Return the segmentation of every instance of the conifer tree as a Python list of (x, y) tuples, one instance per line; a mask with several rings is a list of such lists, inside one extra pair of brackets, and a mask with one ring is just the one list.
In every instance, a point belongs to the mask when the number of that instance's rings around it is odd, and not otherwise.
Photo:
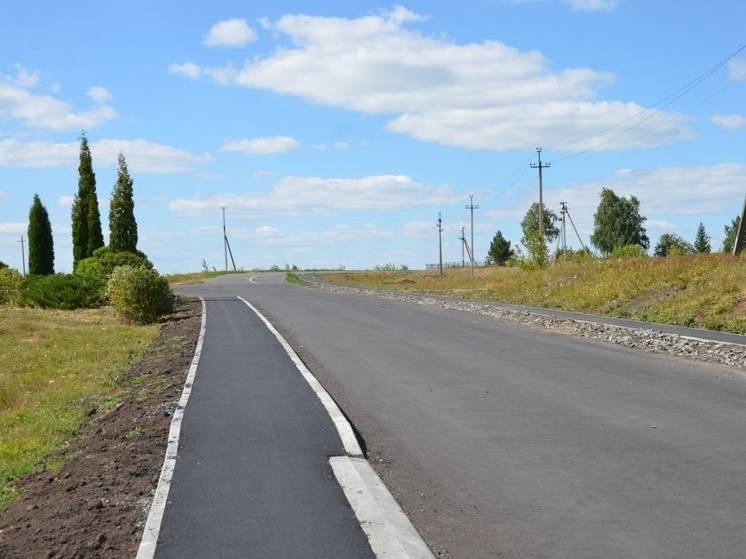
[(697, 231), (694, 244), (694, 248), (696, 252), (702, 254), (706, 254), (711, 252), (710, 237), (706, 232), (704, 224), (700, 222)]
[(47, 210), (41, 202), (39, 196), (35, 193), (29, 215), (28, 232), (28, 247), (29, 273), (32, 275), (49, 275), (54, 273), (54, 254), (52, 230)]
[(79, 174), (78, 191), (76, 195), (72, 210), (73, 257), (75, 263), (92, 255), (93, 251), (104, 245), (96, 190), (95, 177), (92, 166), (92, 159), (87, 138), (83, 132), (80, 139)]
[(129, 174), (124, 155), (120, 153), (118, 160), (119, 165), (117, 179), (111, 198), (109, 217), (109, 226), (110, 230), (109, 245), (113, 251), (124, 251), (135, 252), (137, 248), (138, 235), (136, 222), (134, 214), (133, 181)]

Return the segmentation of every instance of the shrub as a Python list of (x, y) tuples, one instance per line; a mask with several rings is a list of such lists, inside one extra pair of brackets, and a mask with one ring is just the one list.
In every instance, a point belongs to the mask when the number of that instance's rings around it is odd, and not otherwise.
[(637, 244), (621, 245), (614, 248), (610, 256), (611, 258), (622, 259), (643, 258), (648, 256), (646, 250), (641, 246)]
[(107, 284), (112, 273), (116, 267), (127, 265), (134, 267), (152, 268), (152, 264), (142, 252), (113, 251), (108, 247), (103, 247), (94, 251), (93, 256), (79, 261), (75, 268), (75, 275), (81, 278), (88, 287), (96, 296), (100, 305), (105, 301)]
[(15, 270), (6, 266), (0, 268), (0, 305), (14, 305), (20, 302), (23, 283), (23, 277)]
[(56, 274), (45, 276), (31, 276), (27, 281), (22, 293), (22, 304), (35, 307), (71, 310), (79, 308), (94, 307), (99, 305), (97, 294), (79, 277), (73, 274)]
[(125, 321), (144, 323), (153, 322), (172, 310), (174, 297), (166, 279), (150, 268), (124, 265), (114, 269), (108, 282), (106, 293), (117, 315)]

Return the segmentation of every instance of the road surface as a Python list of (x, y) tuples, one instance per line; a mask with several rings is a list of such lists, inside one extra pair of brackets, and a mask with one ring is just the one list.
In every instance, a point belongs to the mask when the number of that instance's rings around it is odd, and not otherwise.
[(347, 414), (366, 442), (369, 458), (434, 551), (456, 558), (743, 558), (746, 550), (746, 380), (739, 373), (720, 367), (638, 352), (617, 346), (545, 332), (469, 314), (351, 295), (333, 294), (284, 283), (284, 274), (263, 274), (250, 284), (248, 275), (229, 275), (180, 291), (212, 297), (243, 296), (263, 310), (291, 343)]

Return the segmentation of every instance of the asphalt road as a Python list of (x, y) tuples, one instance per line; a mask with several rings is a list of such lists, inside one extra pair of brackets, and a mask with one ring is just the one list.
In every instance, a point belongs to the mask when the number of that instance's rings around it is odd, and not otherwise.
[(284, 275), (261, 275), (250, 285), (248, 275), (225, 276), (181, 291), (213, 296), (241, 295), (260, 307), (281, 330), (354, 423), (364, 439), (372, 462), (430, 546), (453, 557), (560, 558), (744, 558), (746, 547), (746, 378), (725, 368), (648, 354), (607, 344), (530, 329), (469, 314), (350, 295), (336, 295), (284, 283)]
[(206, 331), (197, 373), (182, 424), (178, 456), (156, 548), (156, 558), (198, 559), (235, 557), (325, 559), (336, 557), (353, 559), (374, 558), (366, 538), (328, 463), (329, 456), (345, 455), (343, 445), (329, 415), (272, 333), (242, 301), (231, 298), (207, 300)]

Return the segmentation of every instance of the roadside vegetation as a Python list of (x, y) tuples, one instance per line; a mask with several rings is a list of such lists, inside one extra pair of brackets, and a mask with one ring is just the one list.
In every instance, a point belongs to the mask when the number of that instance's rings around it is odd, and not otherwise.
[(51, 452), (68, 444), (92, 412), (106, 410), (116, 403), (120, 388), (118, 375), (152, 342), (160, 329), (155, 325), (120, 324), (110, 308), (103, 308), (71, 311), (5, 307), (0, 310), (0, 361), (2, 368), (0, 375), (0, 509), (15, 496), (14, 482), (27, 473), (57, 466), (44, 460)]

